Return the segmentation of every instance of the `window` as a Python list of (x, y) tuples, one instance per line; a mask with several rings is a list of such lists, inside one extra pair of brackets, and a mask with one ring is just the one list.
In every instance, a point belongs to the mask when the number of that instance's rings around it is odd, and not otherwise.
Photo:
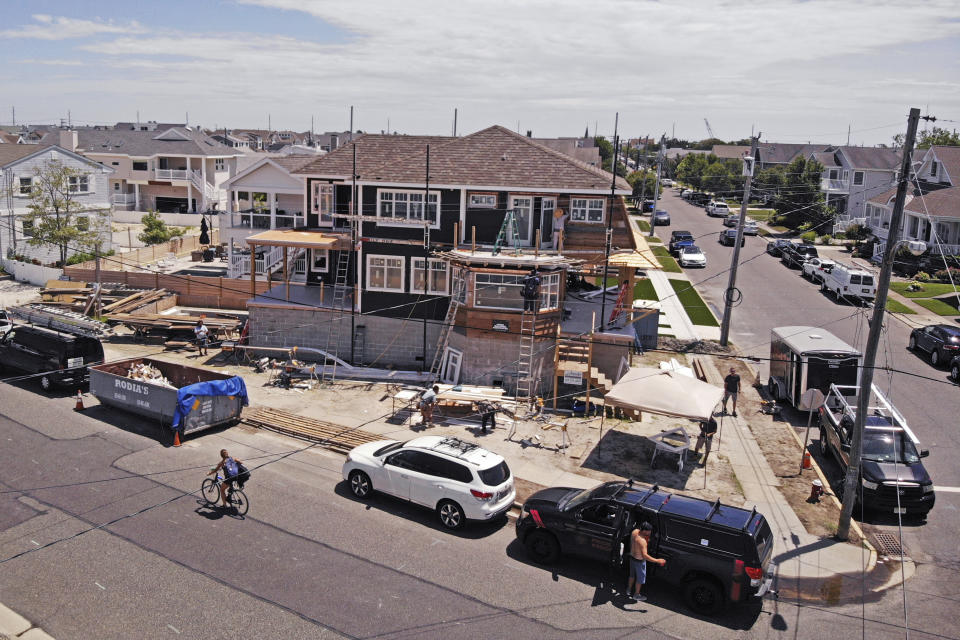
[(404, 292), (404, 258), (400, 256), (368, 255), (366, 281), (367, 289), (372, 290), (400, 292)]
[(473, 480), (473, 476), (469, 469), (463, 465), (453, 461), (429, 454), (421, 454), (429, 459), (427, 473), (439, 477), (464, 483), (471, 483)]
[(601, 223), (604, 219), (604, 199), (600, 198), (589, 199), (585, 198), (571, 198), (570, 213), (572, 221), (579, 222)]
[(930, 176), (933, 177), (937, 177), (938, 173), (938, 164), (935, 160), (931, 162), (930, 171)]
[[(446, 294), (448, 290), (448, 265), (445, 261), (438, 259), (429, 259), (430, 271), (427, 293), (434, 294)], [(424, 258), (412, 258), (412, 274), (411, 293), (422, 293), (424, 290)]]
[[(378, 194), (378, 205), (377, 214), (381, 224), (391, 222), (404, 223), (424, 220), (424, 192), (414, 191), (386, 191), (380, 190)], [(426, 215), (426, 219), (437, 226), (438, 217), (439, 193), (430, 193)]]
[(75, 224), (76, 228), (81, 231), (85, 231), (89, 230), (89, 217), (85, 216), (77, 216)]
[(20, 195), (30, 195), (32, 188), (32, 177), (19, 177), (19, 191)]
[(328, 262), (329, 252), (325, 249), (322, 250), (318, 249), (311, 249), (311, 272), (324, 273), (328, 272)]
[(469, 207), (474, 208), (496, 208), (497, 194), (477, 193), (471, 193), (469, 196)]
[(148, 163), (145, 161), (132, 161), (132, 170), (137, 171), (148, 171)]
[(835, 180), (839, 178), (839, 170), (837, 169), (830, 169), (829, 172), (829, 179), (831, 180)]
[[(523, 308), (522, 287), (524, 275), (477, 273), (475, 277), (474, 306), (498, 309), (519, 310)], [(559, 304), (560, 273), (541, 274), (541, 294), (540, 311), (546, 311), (556, 309)]]
[(88, 176), (84, 175), (78, 176), (69, 176), (69, 191), (72, 193), (85, 193), (89, 192)]
[(119, 166), (119, 162), (115, 161), (114, 161), (110, 163), (112, 164), (110, 165), (115, 166)]
[(118, 192), (119, 192), (121, 188), (121, 184), (119, 183), (114, 183), (114, 190)]
[(226, 170), (226, 160), (223, 158), (215, 158), (214, 163), (214, 171), (221, 172)]
[(28, 237), (32, 236), (33, 228), (34, 228), (34, 224), (32, 220), (22, 220), (22, 230), (23, 236)]
[(497, 465), (488, 469), (479, 471), (478, 473), (482, 482), (488, 486), (498, 486), (508, 480), (511, 475), (509, 468), (506, 463), (502, 461)]
[(334, 186), (329, 183), (313, 182), (313, 194), (312, 204), (313, 212), (319, 215), (319, 226), (333, 226), (334, 200)]
[(843, 181), (847, 181), (849, 176), (849, 172), (848, 170), (844, 170), (842, 176)]
[(864, 171), (854, 171), (853, 178), (853, 183), (856, 187), (864, 184)]

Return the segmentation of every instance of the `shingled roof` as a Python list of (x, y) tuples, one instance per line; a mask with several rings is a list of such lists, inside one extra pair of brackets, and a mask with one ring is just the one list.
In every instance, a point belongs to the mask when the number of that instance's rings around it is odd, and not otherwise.
[(952, 185), (960, 186), (960, 146), (933, 146), (932, 148), (938, 160), (949, 177)]
[(44, 149), (51, 145), (23, 144), (4, 144), (0, 146), (0, 168), (37, 152)]
[[(426, 164), (426, 144), (430, 144), (430, 183), (439, 184), (513, 188), (596, 191), (609, 190), (612, 174), (589, 165), (500, 126), (493, 126), (463, 137), (434, 137), (365, 135), (356, 140), (358, 172), (363, 181), (423, 184)], [(300, 174), (350, 176), (352, 162), (352, 149), (347, 145), (294, 172)], [(618, 176), (616, 186), (622, 190), (631, 190), (630, 184)]]
[[(229, 156), (241, 155), (241, 152), (217, 141), (202, 132), (187, 127), (175, 127), (167, 130), (143, 131), (108, 129), (78, 129), (78, 151), (87, 154), (111, 154), (141, 157), (148, 157), (156, 155)], [(172, 131), (175, 135), (168, 136), (175, 139), (157, 139)]]
[(899, 151), (887, 148), (869, 147), (842, 146), (837, 148), (837, 153), (842, 153), (848, 160), (853, 169), (895, 170), (899, 167), (900, 161)]

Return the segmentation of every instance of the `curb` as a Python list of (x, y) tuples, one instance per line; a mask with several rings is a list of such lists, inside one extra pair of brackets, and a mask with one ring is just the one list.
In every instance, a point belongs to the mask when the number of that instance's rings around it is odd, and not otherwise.
[(34, 627), (31, 622), (11, 609), (0, 603), (0, 638), (8, 638), (11, 640), (54, 640), (51, 636), (38, 627)]

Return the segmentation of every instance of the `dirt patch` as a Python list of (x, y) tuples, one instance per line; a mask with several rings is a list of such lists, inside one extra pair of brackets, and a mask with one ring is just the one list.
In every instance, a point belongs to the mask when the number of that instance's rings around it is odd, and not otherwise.
[[(708, 340), (682, 340), (661, 337), (658, 341), (658, 348), (662, 350), (693, 354), (701, 353), (723, 355), (734, 354), (734, 352), (729, 346), (725, 347), (720, 345), (719, 342)], [(662, 353), (657, 359), (663, 359)]]

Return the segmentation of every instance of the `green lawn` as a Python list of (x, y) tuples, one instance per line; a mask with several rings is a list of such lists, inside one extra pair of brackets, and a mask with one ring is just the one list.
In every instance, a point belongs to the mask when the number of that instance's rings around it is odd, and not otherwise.
[(960, 310), (939, 300), (926, 298), (921, 299), (915, 299), (915, 303), (938, 315), (945, 316), (953, 316), (960, 315)]
[(666, 247), (654, 245), (655, 246), (651, 246), (651, 250), (660, 263), (664, 272), (673, 273), (682, 273), (682, 270), (674, 258), (670, 255), (669, 251)]
[(902, 303), (898, 301), (891, 298), (887, 298), (886, 307), (887, 311), (896, 313), (907, 314), (915, 314), (916, 312)]
[(658, 301), (659, 299), (652, 283), (649, 279), (644, 278), (637, 282), (634, 289), (634, 299), (651, 300)]
[(639, 230), (644, 233), (649, 233), (650, 229), (650, 223), (645, 220), (637, 220), (636, 223)]
[(654, 235), (655, 236), (645, 236), (645, 238), (648, 243), (648, 244), (653, 243), (662, 243), (663, 241), (658, 237)]
[(692, 323), (696, 325), (707, 326), (719, 326), (718, 322), (711, 311), (706, 305), (703, 300), (694, 288), (691, 282), (677, 279), (670, 279), (671, 284)]
[(923, 291), (907, 291), (908, 282), (891, 282), (889, 288), (908, 298), (930, 298), (953, 292), (954, 290), (952, 285), (948, 283), (922, 283)]

